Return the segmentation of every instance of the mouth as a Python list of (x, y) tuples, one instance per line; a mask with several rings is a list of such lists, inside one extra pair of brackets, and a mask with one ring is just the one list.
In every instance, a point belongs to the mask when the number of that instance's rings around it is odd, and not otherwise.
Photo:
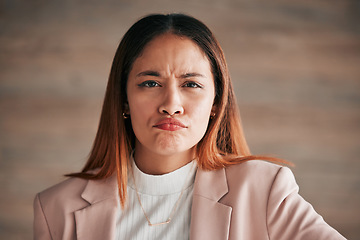
[(187, 128), (182, 122), (176, 119), (170, 118), (165, 118), (167, 119), (163, 119), (156, 123), (153, 127), (163, 130), (170, 131), (176, 131), (185, 128)]

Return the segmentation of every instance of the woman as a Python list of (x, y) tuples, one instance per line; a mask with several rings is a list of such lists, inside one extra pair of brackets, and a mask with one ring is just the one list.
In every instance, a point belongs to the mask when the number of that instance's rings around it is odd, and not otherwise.
[(135, 23), (124, 36), (116, 52), (110, 74), (98, 131), (89, 159), (81, 173), (69, 174), (71, 178), (37, 195), (34, 204), (35, 213), (34, 230), (35, 239), (238, 239), (344, 239), (337, 231), (328, 226), (309, 204), (298, 195), (298, 187), (290, 170), (280, 165), (267, 162), (285, 163), (278, 159), (251, 155), (243, 135), (238, 111), (225, 59), (221, 48), (209, 29), (201, 22), (189, 16), (177, 14), (147, 16)]

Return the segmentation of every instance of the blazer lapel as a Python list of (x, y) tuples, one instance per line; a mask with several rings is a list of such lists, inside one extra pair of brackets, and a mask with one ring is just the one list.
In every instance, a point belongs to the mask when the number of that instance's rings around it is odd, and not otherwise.
[(89, 203), (88, 206), (75, 212), (76, 232), (78, 240), (93, 240), (98, 239), (107, 240), (114, 239), (115, 236), (117, 208), (118, 208), (117, 185), (116, 177), (114, 176), (104, 180), (89, 180), (88, 184), (81, 195), (83, 199)]
[(228, 185), (227, 185), (225, 169), (214, 171), (208, 171), (198, 170), (196, 176), (194, 187), (193, 201), (191, 215), (190, 238), (191, 240), (204, 239), (228, 239), (229, 235), (230, 220), (232, 208), (221, 203), (219, 201), (228, 191)]

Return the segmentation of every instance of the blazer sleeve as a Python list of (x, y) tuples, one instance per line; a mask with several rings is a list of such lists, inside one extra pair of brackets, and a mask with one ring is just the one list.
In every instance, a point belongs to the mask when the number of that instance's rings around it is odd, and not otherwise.
[(267, 223), (269, 239), (286, 240), (290, 239), (297, 240), (309, 240), (313, 239), (320, 240), (341, 240), (345, 239), (344, 237), (326, 223), (320, 215), (316, 213), (312, 206), (307, 202), (298, 194), (299, 188), (296, 182), (293, 174), (290, 169), (281, 166), (273, 182), (268, 199), (267, 210)]
[(34, 235), (34, 240), (47, 240), (52, 239), (49, 229), (47, 221), (45, 216), (43, 210), (40, 199), (40, 194), (37, 194), (34, 201), (34, 223), (33, 227), (34, 231), (33, 233)]

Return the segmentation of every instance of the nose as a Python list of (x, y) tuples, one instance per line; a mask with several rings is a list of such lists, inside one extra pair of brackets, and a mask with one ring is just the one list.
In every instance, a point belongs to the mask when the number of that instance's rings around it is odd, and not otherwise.
[(162, 102), (160, 106), (159, 107), (159, 112), (162, 114), (173, 115), (178, 114), (182, 114), (184, 113), (184, 109), (182, 103), (181, 94), (179, 88), (178, 90), (176, 86), (169, 86), (164, 89), (164, 97)]

